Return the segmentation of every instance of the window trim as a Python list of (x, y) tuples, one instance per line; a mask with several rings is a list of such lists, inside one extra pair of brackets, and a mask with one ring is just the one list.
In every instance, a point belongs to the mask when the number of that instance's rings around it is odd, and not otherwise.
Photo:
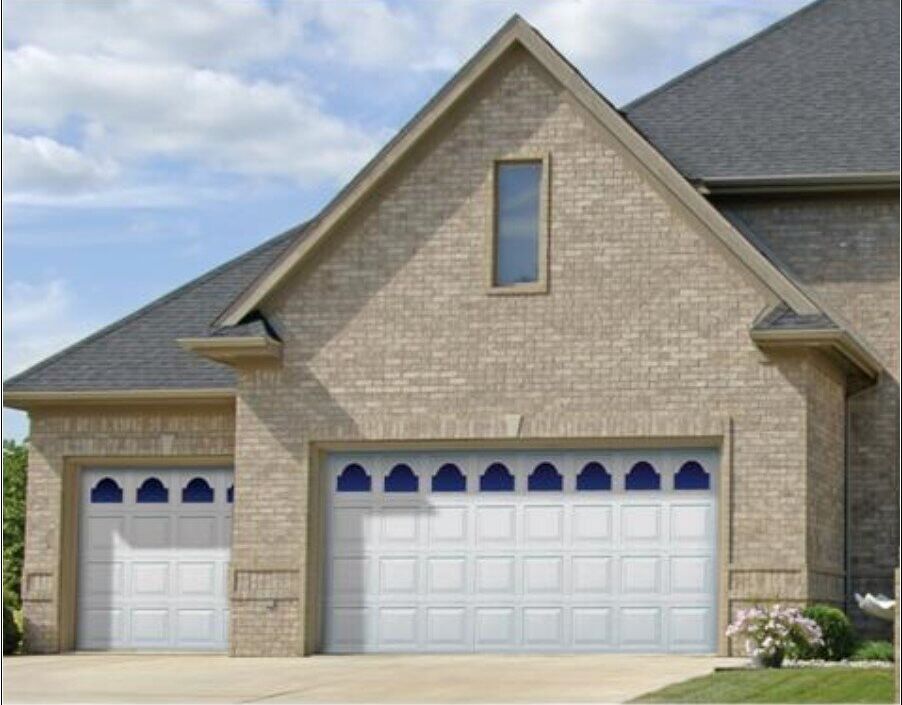
[[(496, 295), (544, 294), (548, 292), (548, 262), (550, 227), (550, 178), (551, 158), (549, 153), (524, 153), (494, 159), (490, 167), (489, 180), (491, 187), (489, 197), (486, 248), (486, 268), (485, 279), (487, 294)], [(539, 221), (537, 267), (538, 280), (529, 282), (501, 285), (497, 284), (495, 278), (497, 258), (498, 192), (498, 170), (504, 164), (540, 163), (542, 172), (539, 188)]]

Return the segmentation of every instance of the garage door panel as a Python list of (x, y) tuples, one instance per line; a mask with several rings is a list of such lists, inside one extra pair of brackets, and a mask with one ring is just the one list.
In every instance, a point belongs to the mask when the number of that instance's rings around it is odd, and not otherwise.
[(468, 545), (469, 532), (470, 508), (465, 506), (438, 506), (430, 509), (428, 514), (429, 532), (429, 545), (439, 548), (459, 548)]
[(86, 588), (94, 595), (114, 595), (120, 593), (124, 587), (124, 566), (122, 562), (112, 561), (91, 561), (86, 563), (84, 571)]
[[(232, 471), (225, 469), (184, 470), (132, 468), (82, 471), (79, 516), (79, 567), (77, 589), (77, 647), (89, 649), (189, 649), (222, 650), (227, 645), (227, 590), (231, 510), (226, 491), (232, 482)], [(195, 478), (201, 478), (207, 486), (192, 502), (182, 502), (182, 490)], [(110, 480), (102, 494), (97, 491), (99, 482)]]
[(669, 610), (671, 645), (676, 649), (692, 650), (704, 647), (712, 638), (713, 624), (713, 614), (710, 608), (703, 606), (694, 606), (690, 607), (673, 607)]
[(511, 505), (477, 506), (476, 531), (476, 548), (507, 546), (514, 547), (517, 538), (516, 523), (517, 514), (515, 506)]
[(170, 576), (170, 562), (136, 561), (131, 564), (132, 587), (131, 592), (135, 595), (142, 596), (163, 597), (168, 595), (171, 589)]
[(162, 516), (135, 516), (131, 518), (128, 542), (129, 546), (134, 549), (168, 549), (172, 543), (172, 517), (164, 515)]
[(589, 648), (601, 650), (607, 650), (613, 645), (612, 632), (612, 611), (610, 607), (573, 607), (572, 612), (572, 629), (574, 646), (580, 648)]
[[(660, 651), (709, 652), (715, 649), (716, 555), (715, 451), (702, 449), (657, 450), (453, 452), (418, 453), (339, 453), (328, 457), (329, 478), (323, 644), (325, 651)], [(417, 492), (384, 492), (385, 476), (401, 463), (416, 475)], [(697, 467), (684, 492), (675, 489), (675, 476), (688, 461), (700, 464), (709, 479), (707, 489), (699, 489)], [(338, 476), (351, 463), (372, 480), (346, 484), (354, 491), (338, 491)], [(626, 477), (645, 462), (653, 470), (630, 485)]]
[(470, 636), (471, 632), (469, 624), (468, 611), (465, 607), (457, 606), (433, 607), (426, 609), (426, 633), (427, 647), (455, 651), (471, 650)]

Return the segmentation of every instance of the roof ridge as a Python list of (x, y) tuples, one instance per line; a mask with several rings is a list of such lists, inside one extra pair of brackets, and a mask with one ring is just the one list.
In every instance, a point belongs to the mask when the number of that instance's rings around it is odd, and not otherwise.
[(784, 27), (809, 11), (829, 1), (827, 0), (816, 0), (801, 7), (782, 18), (768, 25), (757, 32), (717, 53), (700, 63), (694, 65), (664, 83), (621, 106), (620, 112), (627, 113), (646, 101), (703, 71), (766, 36)]
[(220, 264), (144, 305), (129, 314), (110, 323), (103, 327), (3, 381), (3, 386), (22, 381), (28, 376), (45, 368), (64, 356), (104, 337), (126, 325), (144, 316), (209, 281), (280, 242), (301, 233), (311, 221), (305, 221), (286, 230), (270, 238), (248, 250)]

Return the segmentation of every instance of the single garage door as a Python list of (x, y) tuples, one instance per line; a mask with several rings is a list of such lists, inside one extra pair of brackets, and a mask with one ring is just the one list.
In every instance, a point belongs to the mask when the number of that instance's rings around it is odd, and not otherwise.
[(717, 452), (711, 449), (665, 450), (537, 451), (398, 453), (341, 453), (328, 458), (323, 650), (327, 652), (436, 651), (554, 651), (713, 652), (716, 647), (716, 533)]
[(82, 472), (80, 487), (77, 647), (87, 649), (222, 650), (227, 646), (228, 604), (226, 587), (231, 538), (233, 475), (230, 469), (89, 469)]

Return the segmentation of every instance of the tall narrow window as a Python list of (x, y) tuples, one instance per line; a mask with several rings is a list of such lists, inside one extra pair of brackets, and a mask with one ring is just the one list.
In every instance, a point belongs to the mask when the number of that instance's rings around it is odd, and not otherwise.
[(544, 256), (543, 241), (545, 234), (542, 227), (542, 202), (543, 164), (541, 160), (498, 162), (495, 167), (495, 202), (493, 287), (511, 287), (541, 283)]

